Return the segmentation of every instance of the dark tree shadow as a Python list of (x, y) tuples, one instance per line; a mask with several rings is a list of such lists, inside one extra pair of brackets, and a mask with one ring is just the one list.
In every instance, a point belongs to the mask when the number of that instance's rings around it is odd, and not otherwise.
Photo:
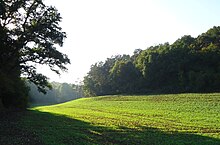
[(17, 111), (13, 111), (3, 110), (5, 111), (0, 111), (0, 145), (43, 145), (43, 144), (36, 134), (36, 133), (33, 132), (27, 129), (22, 128), (21, 119), (25, 116), (25, 112)]
[(137, 144), (150, 145), (220, 145), (220, 139), (211, 138), (193, 134), (181, 133), (174, 132), (170, 133), (164, 132), (159, 130), (155, 128), (141, 127), (141, 130), (127, 128), (122, 126), (118, 129), (111, 128), (99, 126), (95, 126), (89, 123), (67, 117), (66, 116), (36, 111), (28, 111), (24, 113), (16, 113), (16, 117), (20, 120), (13, 118), (8, 117), (6, 122), (5, 119), (0, 119), (1, 127), (7, 124), (7, 127), (2, 127), (8, 130), (0, 129), (1, 136), (0, 143), (1, 144), (7, 145), (12, 144), (33, 144), (39, 145), (43, 144), (58, 145), (76, 145), (83, 144), (87, 145), (92, 144), (106, 144), (133, 145)]

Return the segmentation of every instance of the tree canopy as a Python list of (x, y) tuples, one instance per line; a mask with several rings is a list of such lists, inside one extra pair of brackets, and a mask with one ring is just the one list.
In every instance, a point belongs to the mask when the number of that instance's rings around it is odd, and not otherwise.
[[(66, 55), (62, 53), (57, 50), (57, 46), (62, 46), (64, 38), (66, 38), (66, 33), (62, 31), (61, 27), (58, 25), (62, 18), (61, 18), (60, 14), (55, 7), (45, 5), (42, 0), (5, 0), (0, 2), (0, 48), (0, 80), (1, 84), (8, 83), (10, 84), (6, 89), (11, 87), (11, 90), (17, 86), (14, 83), (13, 85), (9, 82), (17, 82), (20, 78), (21, 74), (26, 77), (30, 81), (35, 83), (40, 91), (44, 92), (46, 87), (50, 87), (47, 81), (47, 77), (42, 74), (37, 73), (36, 68), (36, 64), (45, 65), (49, 66), (51, 70), (59, 74), (59, 70), (64, 71), (68, 69), (64, 66), (71, 62)], [(3, 102), (8, 99), (7, 94), (3, 94), (5, 88), (1, 88), (0, 96)]]
[[(125, 56), (127, 55), (117, 56), (106, 60), (106, 62), (98, 63), (91, 67), (90, 71), (84, 79), (84, 90), (86, 90), (88, 96), (101, 95), (125, 93), (127, 94), (138, 93), (168, 93), (191, 92), (219, 92), (220, 90), (220, 27), (214, 27), (196, 38), (186, 35), (177, 40), (172, 44), (167, 43), (149, 47), (145, 50), (135, 50), (133, 56)], [(105, 64), (110, 60), (114, 60), (108, 68)], [(99, 73), (104, 71), (106, 73)]]

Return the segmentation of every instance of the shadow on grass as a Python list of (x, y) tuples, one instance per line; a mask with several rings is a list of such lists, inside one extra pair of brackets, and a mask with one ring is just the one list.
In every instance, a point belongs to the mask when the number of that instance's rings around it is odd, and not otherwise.
[[(220, 140), (218, 139), (192, 134), (176, 133), (169, 133), (161, 131), (155, 128), (142, 127), (141, 130), (132, 129), (124, 127), (117, 129), (99, 126), (95, 126), (89, 123), (59, 115), (44, 112), (34, 111), (28, 111), (24, 113), (20, 112), (16, 113), (16, 119), (13, 117), (9, 117), (4, 119), (0, 119), (0, 134), (1, 132), (0, 144), (8, 145), (11, 144), (24, 144), (39, 145), (43, 144), (54, 145), (73, 145), (83, 144), (87, 145), (92, 144), (129, 144), (134, 145), (134, 144), (157, 145), (220, 145)], [(6, 116), (12, 116), (7, 114)]]
[(21, 120), (25, 115), (25, 112), (17, 111), (13, 111), (3, 110), (1, 111), (0, 112), (0, 145), (43, 145), (43, 144), (36, 134), (36, 133), (22, 127)]

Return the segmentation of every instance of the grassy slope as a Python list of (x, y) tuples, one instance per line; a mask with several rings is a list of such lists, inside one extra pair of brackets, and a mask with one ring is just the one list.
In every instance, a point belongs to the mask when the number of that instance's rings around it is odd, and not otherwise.
[(27, 112), (20, 121), (19, 126), (24, 130), (28, 130), (40, 139), (43, 144), (97, 144), (161, 144), (165, 145), (178, 144), (183, 145), (187, 144), (212, 145), (220, 145), (220, 94), (179, 94), (177, 95), (163, 95), (141, 96), (112, 96), (89, 98), (85, 98), (62, 104), (50, 106), (36, 107)]

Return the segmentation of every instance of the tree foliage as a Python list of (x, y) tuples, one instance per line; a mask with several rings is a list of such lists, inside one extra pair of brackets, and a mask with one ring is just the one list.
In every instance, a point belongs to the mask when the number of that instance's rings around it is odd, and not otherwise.
[[(84, 79), (84, 90), (85, 96), (106, 95), (121, 93), (133, 93), (137, 91), (136, 89), (140, 86), (139, 82), (141, 75), (139, 71), (134, 65), (132, 61), (132, 58), (128, 55), (118, 55), (107, 59), (104, 63), (102, 62), (97, 63), (91, 67), (91, 68), (88, 74)], [(133, 83), (130, 82), (132, 81)]]
[(28, 85), (30, 88), (29, 95), (30, 97), (29, 102), (32, 104), (41, 105), (50, 104), (54, 104), (61, 103), (75, 99), (83, 97), (82, 86), (80, 85), (70, 84), (64, 83), (60, 83), (52, 82), (51, 85), (52, 85), (52, 89), (51, 90), (47, 90), (47, 93), (45, 94), (39, 92), (36, 85), (32, 83), (28, 83)]
[[(35, 83), (40, 91), (44, 92), (46, 87), (50, 87), (47, 81), (47, 77), (42, 74), (37, 73), (35, 64), (45, 65), (49, 66), (51, 70), (59, 74), (59, 70), (67, 70), (65, 65), (71, 62), (66, 55), (59, 52), (55, 47), (63, 45), (63, 41), (66, 36), (65, 31), (64, 33), (59, 25), (61, 18), (59, 13), (55, 7), (45, 5), (42, 0), (5, 0), (0, 2), (0, 44), (1, 47), (0, 52), (0, 63), (1, 83), (4, 84), (4, 77), (6, 74), (8, 79), (14, 82), (18, 80), (15, 79), (20, 79), (21, 74), (27, 78), (31, 82)], [(0, 96), (7, 98), (7, 95), (3, 95), (2, 90)]]
[[(115, 60), (111, 67), (107, 69), (107, 73), (100, 75), (100, 73), (90, 73), (92, 68), (84, 80), (84, 87), (87, 91), (94, 92), (90, 95), (100, 95), (97, 89), (97, 85), (104, 90), (107, 88), (111, 88), (111, 94), (128, 93), (144, 93), (148, 92), (163, 93), (195, 92), (219, 92), (220, 90), (220, 27), (214, 27), (196, 38), (186, 35), (176, 41), (172, 44), (167, 43), (149, 47), (145, 50), (135, 50), (134, 54), (127, 59), (120, 59), (120, 57), (115, 57)], [(96, 72), (104, 69), (104, 65), (96, 66)], [(109, 85), (104, 85), (98, 80), (93, 79), (95, 78), (107, 78), (101, 81)], [(104, 91), (101, 95), (110, 94)]]

